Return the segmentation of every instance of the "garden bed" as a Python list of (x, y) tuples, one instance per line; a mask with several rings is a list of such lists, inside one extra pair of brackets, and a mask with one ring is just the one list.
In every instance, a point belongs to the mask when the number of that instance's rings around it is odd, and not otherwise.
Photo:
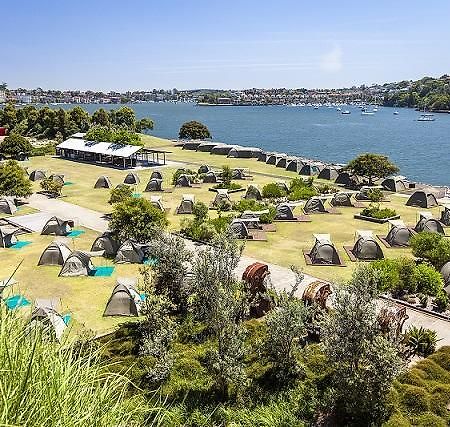
[(368, 216), (366, 216), (359, 214), (355, 214), (354, 216), (354, 220), (355, 219), (363, 220), (379, 224), (383, 224), (389, 221), (389, 220), (393, 220), (400, 219), (400, 215), (397, 215), (381, 219)]

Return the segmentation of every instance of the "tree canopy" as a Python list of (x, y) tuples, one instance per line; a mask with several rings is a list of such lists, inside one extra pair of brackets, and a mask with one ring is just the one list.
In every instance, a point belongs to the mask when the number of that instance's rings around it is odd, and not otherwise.
[(0, 152), (6, 155), (15, 157), (22, 153), (29, 155), (32, 151), (32, 146), (28, 140), (24, 137), (16, 133), (12, 133), (4, 138), (0, 145)]
[(24, 169), (20, 166), (18, 162), (14, 160), (10, 160), (0, 166), (0, 196), (29, 197), (32, 193), (32, 185)]
[(212, 138), (209, 129), (203, 124), (197, 121), (190, 121), (184, 123), (181, 127), (179, 131), (179, 139), (203, 139)]
[(143, 145), (140, 137), (137, 133), (130, 131), (124, 127), (93, 126), (89, 129), (84, 138), (89, 141), (107, 142), (111, 142), (120, 144), (137, 145)]
[(371, 153), (365, 153), (350, 161), (346, 167), (347, 170), (354, 174), (368, 179), (369, 183), (373, 184), (375, 180), (387, 177), (399, 171), (399, 169), (395, 164), (391, 162), (387, 156)]

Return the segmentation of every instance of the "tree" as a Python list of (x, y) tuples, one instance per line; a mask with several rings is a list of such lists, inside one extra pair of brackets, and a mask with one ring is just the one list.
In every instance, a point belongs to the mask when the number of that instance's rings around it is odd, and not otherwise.
[(399, 171), (398, 167), (390, 161), (388, 157), (383, 155), (371, 153), (367, 153), (361, 155), (350, 161), (346, 167), (347, 170), (356, 175), (367, 178), (371, 186), (377, 178), (378, 179), (384, 178)]
[(124, 127), (131, 131), (135, 131), (136, 118), (134, 110), (129, 107), (124, 106), (114, 112), (113, 118), (113, 122), (116, 126), (120, 127)]
[(96, 126), (92, 126), (85, 135), (85, 139), (90, 141), (107, 142), (111, 142), (120, 144), (137, 145), (143, 145), (143, 144), (139, 135), (125, 128), (118, 127)]
[(82, 108), (78, 106), (75, 107), (68, 112), (70, 120), (74, 123), (79, 132), (87, 132), (90, 126), (90, 118), (89, 113)]
[(211, 138), (211, 134), (207, 127), (203, 124), (197, 121), (190, 121), (184, 123), (181, 127), (179, 131), (179, 139), (204, 139)]
[(379, 275), (369, 266), (361, 266), (356, 269), (347, 285), (337, 287), (334, 294), (333, 309), (324, 321), (322, 331), (324, 351), (333, 370), (332, 380), (333, 384), (333, 397), (335, 413), (342, 416), (342, 422), (347, 425), (365, 425), (378, 424), (388, 415), (386, 409), (386, 399), (393, 381), (403, 369), (404, 365), (396, 345), (383, 336), (378, 326), (377, 317), (376, 300)]
[(128, 198), (114, 205), (109, 224), (111, 231), (115, 232), (121, 240), (133, 239), (138, 242), (148, 242), (157, 234), (160, 228), (166, 227), (168, 223), (166, 218), (166, 214), (155, 207), (147, 200), (143, 198)]
[(108, 201), (108, 203), (112, 205), (118, 203), (123, 202), (123, 201), (132, 197), (133, 191), (131, 187), (126, 185), (120, 185), (110, 191), (110, 197)]
[(29, 197), (32, 193), (32, 185), (24, 169), (20, 167), (19, 163), (13, 160), (9, 160), (4, 165), (0, 165), (0, 196)]
[(230, 166), (226, 165), (225, 164), (222, 168), (221, 177), (225, 188), (229, 188), (231, 184), (233, 176), (232, 170), (231, 170)]
[(148, 118), (143, 118), (139, 120), (138, 120), (135, 125), (136, 131), (137, 132), (141, 133), (142, 131), (150, 129), (153, 129), (154, 125), (154, 123), (152, 119)]
[(286, 194), (285, 190), (283, 189), (275, 183), (269, 183), (263, 186), (262, 193), (263, 198), (279, 198), (285, 196)]
[(422, 258), (430, 262), (436, 269), (440, 269), (446, 262), (450, 261), (450, 242), (441, 235), (437, 233), (422, 232), (417, 234), (410, 239), (410, 244), (414, 257)]
[(32, 147), (29, 141), (24, 137), (16, 133), (12, 133), (4, 138), (0, 145), (0, 150), (3, 154), (12, 156), (16, 157), (21, 153), (28, 155), (32, 152)]
[(110, 125), (109, 113), (108, 113), (105, 109), (101, 108), (97, 110), (92, 114), (91, 121), (93, 125), (104, 126), (109, 127)]
[(296, 277), (296, 283), (289, 292), (283, 291), (277, 294), (276, 299), (276, 307), (266, 316), (266, 335), (264, 339), (264, 350), (268, 359), (272, 364), (275, 375), (280, 382), (284, 384), (299, 374), (299, 365), (297, 360), (297, 356), (302, 345), (304, 339), (307, 335), (306, 322), (308, 315), (308, 311), (302, 301), (295, 297), (294, 295), (304, 276), (295, 271)]

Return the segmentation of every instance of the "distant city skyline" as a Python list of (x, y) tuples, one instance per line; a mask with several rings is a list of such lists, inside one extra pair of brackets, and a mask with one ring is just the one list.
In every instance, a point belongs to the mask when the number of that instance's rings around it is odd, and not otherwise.
[(171, 0), (160, 2), (137, 0), (127, 4), (103, 0), (80, 1), (71, 3), (44, 0), (35, 3), (20, 0), (4, 4), (2, 8), (0, 78), (12, 88), (23, 87), (63, 90), (126, 91), (176, 88), (180, 90), (205, 88), (216, 89), (277, 88), (339, 88), (421, 78), (426, 75), (436, 77), (450, 73), (450, 56), (446, 54), (450, 40), (450, 28), (447, 21), (450, 14), (450, 1), (436, 0), (431, 7), (420, 1), (363, 3), (354, 1), (338, 2), (327, 0), (315, 3), (287, 0), (266, 4), (255, 0), (222, 2), (218, 0), (194, 0), (190, 2)]

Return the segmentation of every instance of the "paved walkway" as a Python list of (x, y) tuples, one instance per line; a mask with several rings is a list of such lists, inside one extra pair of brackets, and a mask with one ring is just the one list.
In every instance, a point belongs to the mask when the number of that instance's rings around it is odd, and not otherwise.
[[(29, 200), (29, 206), (49, 214), (68, 219), (73, 219), (76, 225), (82, 226), (100, 232), (108, 230), (108, 222), (102, 213), (95, 211), (57, 199), (49, 199), (45, 196), (38, 194), (33, 194)], [(440, 340), (438, 346), (450, 345), (450, 322), (424, 313), (413, 309), (407, 308), (407, 313), (409, 317), (404, 326), (412, 324), (435, 330)], [(288, 268), (273, 264), (267, 263), (271, 274), (272, 283), (277, 290), (290, 289), (295, 282), (295, 274)], [(240, 277), (247, 266), (259, 260), (246, 256), (242, 256), (239, 264), (236, 270), (236, 275)], [(297, 295), (301, 296), (306, 286), (310, 283), (320, 279), (305, 274), (304, 278), (297, 291)], [(190, 249), (197, 250), (201, 246), (187, 240), (187, 245)]]

